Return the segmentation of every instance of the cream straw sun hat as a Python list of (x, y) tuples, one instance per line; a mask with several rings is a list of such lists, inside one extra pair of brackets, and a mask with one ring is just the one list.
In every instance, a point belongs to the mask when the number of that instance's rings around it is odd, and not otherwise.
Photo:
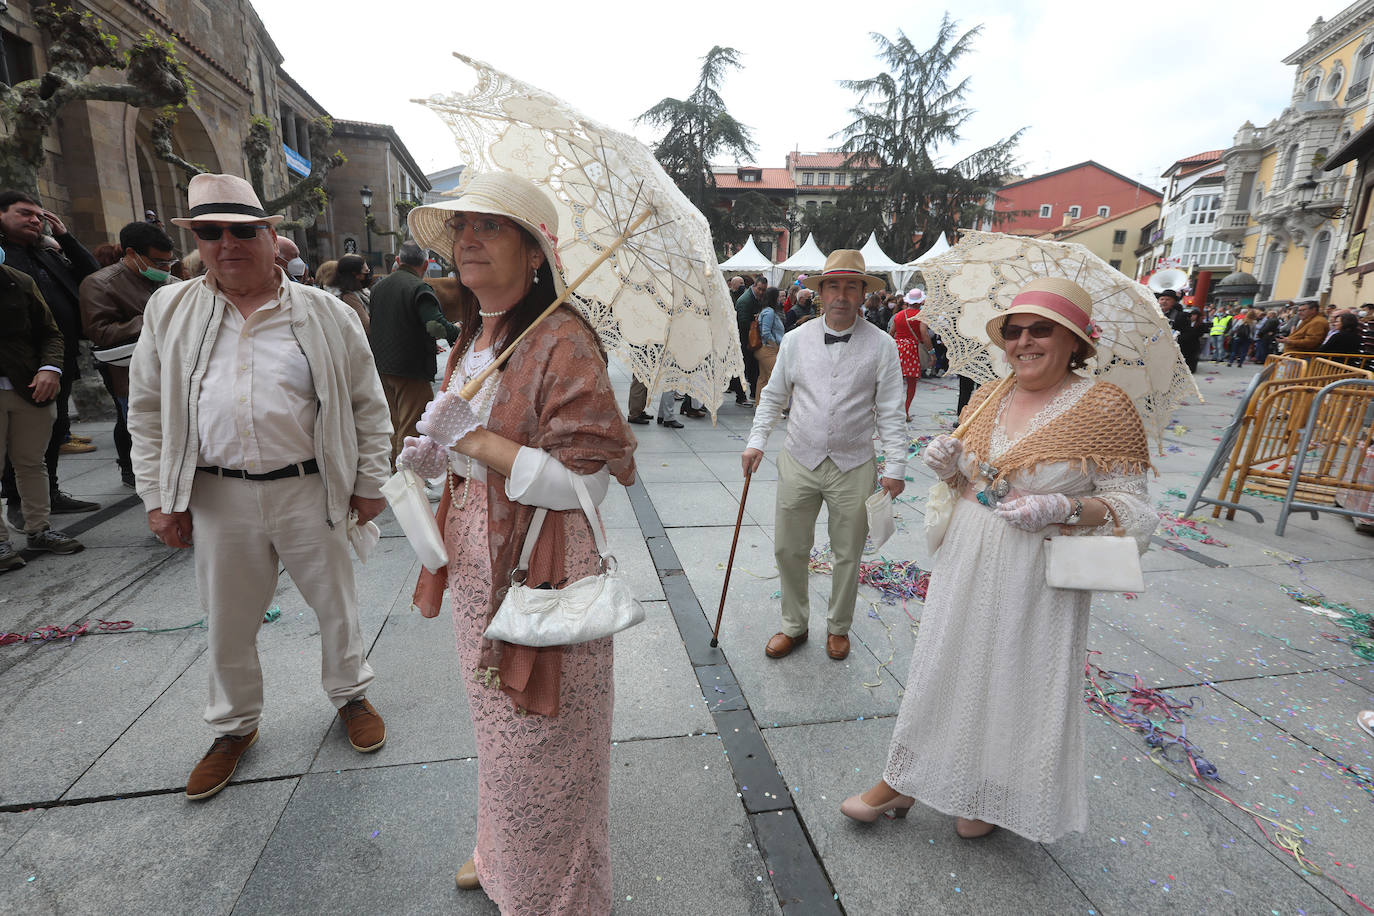
[(987, 322), (986, 329), (992, 345), (1001, 349), (1006, 349), (1001, 333), (1002, 326), (1011, 315), (1023, 314), (1043, 317), (1064, 327), (1088, 345), (1088, 357), (1096, 354), (1095, 339), (1099, 332), (1092, 320), (1092, 299), (1084, 289), (1072, 281), (1061, 278), (1040, 278), (1027, 283), (1013, 299), (1010, 307)]
[(202, 221), (233, 222), (257, 222), (275, 226), (285, 218), (281, 215), (268, 215), (250, 184), (242, 178), (233, 175), (204, 173), (192, 177), (188, 186), (189, 210), (186, 217), (171, 219), (172, 223), (178, 227), (189, 228)]
[(565, 289), (561, 260), (557, 252), (558, 212), (551, 198), (533, 183), (508, 172), (494, 171), (475, 175), (461, 186), (458, 196), (438, 203), (417, 207), (410, 211), (408, 221), (411, 234), (420, 246), (451, 257), (454, 240), (453, 235), (446, 223), (456, 212), (470, 212), (504, 216), (520, 225), (538, 242), (551, 268), (556, 292), (561, 295)]

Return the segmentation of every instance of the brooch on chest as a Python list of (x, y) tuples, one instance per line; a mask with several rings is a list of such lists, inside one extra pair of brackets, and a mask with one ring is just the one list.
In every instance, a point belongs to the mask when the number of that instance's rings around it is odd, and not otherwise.
[(984, 481), (982, 488), (976, 494), (977, 501), (982, 505), (989, 508), (993, 508), (1009, 494), (1011, 488), (1009, 479), (1000, 476), (1000, 470), (985, 461), (979, 463), (979, 475)]

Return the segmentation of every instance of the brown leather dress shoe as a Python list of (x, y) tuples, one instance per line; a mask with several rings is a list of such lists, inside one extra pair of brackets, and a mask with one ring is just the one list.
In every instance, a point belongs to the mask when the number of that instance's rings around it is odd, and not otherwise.
[(217, 738), (210, 749), (192, 771), (185, 790), (186, 796), (192, 800), (201, 800), (211, 797), (223, 789), (231, 778), (242, 755), (257, 739), (259, 730), (255, 729), (245, 736), (224, 735)]
[(842, 660), (848, 657), (850, 649), (850, 642), (847, 635), (839, 634), (829, 634), (827, 638), (826, 649), (830, 658), (836, 660)]
[(768, 641), (765, 650), (767, 656), (773, 658), (783, 658), (792, 652), (794, 648), (806, 642), (809, 633), (805, 632), (795, 637), (779, 632)]
[(363, 697), (357, 697), (338, 709), (338, 715), (344, 721), (350, 743), (355, 750), (365, 753), (376, 751), (382, 747), (386, 739), (386, 730), (383, 720), (370, 703)]

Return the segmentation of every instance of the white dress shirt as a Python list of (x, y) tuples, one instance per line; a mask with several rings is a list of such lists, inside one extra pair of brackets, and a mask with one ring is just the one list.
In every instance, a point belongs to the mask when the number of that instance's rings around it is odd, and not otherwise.
[(314, 427), (317, 411), (316, 395), (309, 364), (292, 331), (290, 306), (278, 297), (244, 318), (232, 303), (227, 303), (203, 378), (197, 405), (199, 444), (198, 464), (263, 473), (314, 458)]

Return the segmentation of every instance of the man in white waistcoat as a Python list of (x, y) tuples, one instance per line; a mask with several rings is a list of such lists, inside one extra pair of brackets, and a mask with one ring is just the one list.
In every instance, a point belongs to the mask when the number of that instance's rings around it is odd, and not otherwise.
[(894, 498), (903, 491), (907, 440), (903, 408), (904, 389), (895, 341), (859, 315), (866, 292), (884, 287), (881, 279), (866, 275), (864, 260), (857, 250), (836, 250), (827, 259), (823, 272), (802, 282), (820, 295), (825, 320), (807, 322), (785, 335), (771, 378), (758, 397), (756, 415), (741, 463), (747, 476), (760, 468), (768, 435), (791, 399), (787, 437), (777, 459), (779, 477), (775, 513), (775, 556), (782, 584), (782, 629), (768, 641), (765, 651), (770, 658), (782, 658), (807, 639), (809, 619), (808, 572), (816, 522), (822, 502), (827, 506), (830, 546), (834, 556), (832, 587), (827, 618), (827, 655), (839, 661), (847, 657), (862, 553), (868, 531), (865, 501), (874, 492), (877, 475), (874, 433), (881, 439), (885, 460), (881, 487)]

